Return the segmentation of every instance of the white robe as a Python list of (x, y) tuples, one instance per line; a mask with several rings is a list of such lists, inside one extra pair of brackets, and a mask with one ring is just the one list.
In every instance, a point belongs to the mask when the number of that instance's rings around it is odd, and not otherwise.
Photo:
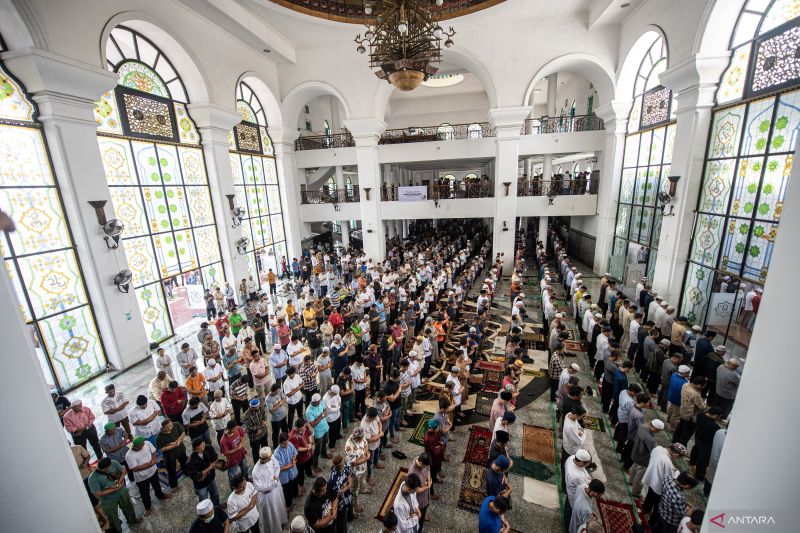
[(660, 495), (662, 483), (668, 476), (676, 477), (678, 473), (666, 448), (657, 445), (651, 452), (650, 460), (648, 466), (642, 479), (642, 483), (647, 486), (656, 493)]
[(398, 533), (409, 533), (418, 528), (419, 519), (416, 515), (412, 516), (411, 513), (418, 508), (417, 498), (415, 494), (408, 494), (407, 497), (402, 493), (402, 484), (395, 497), (393, 504), (394, 511), (398, 519), (398, 524), (397, 529)]
[(257, 507), (260, 516), (259, 525), (261, 533), (282, 533), (282, 524), (288, 523), (285, 501), (279, 478), (280, 466), (274, 457), (268, 463), (257, 461), (252, 472), (253, 484), (258, 492)]

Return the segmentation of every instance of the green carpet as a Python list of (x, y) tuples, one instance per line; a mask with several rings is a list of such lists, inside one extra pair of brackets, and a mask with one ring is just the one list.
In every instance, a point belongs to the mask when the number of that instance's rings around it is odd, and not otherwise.
[(538, 461), (530, 460), (520, 457), (512, 456), (513, 466), (510, 470), (510, 473), (532, 478), (549, 483), (556, 484), (557, 480), (556, 473), (556, 465), (547, 465)]

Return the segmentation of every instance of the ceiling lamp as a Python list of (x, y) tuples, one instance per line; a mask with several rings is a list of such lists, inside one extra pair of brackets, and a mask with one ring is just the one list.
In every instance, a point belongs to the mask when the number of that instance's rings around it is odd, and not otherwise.
[(402, 91), (410, 91), (417, 87), (430, 76), (437, 73), (438, 68), (435, 64), (441, 62), (441, 46), (450, 47), (454, 44), (452, 38), (456, 32), (451, 26), (447, 32), (438, 24), (437, 15), (433, 13), (432, 6), (442, 6), (444, 0), (371, 0), (363, 5), (365, 14), (372, 15), (365, 23), (366, 29), (364, 35), (358, 34), (355, 38), (358, 52), (364, 54), (369, 48), (370, 66), (377, 77), (385, 80)]

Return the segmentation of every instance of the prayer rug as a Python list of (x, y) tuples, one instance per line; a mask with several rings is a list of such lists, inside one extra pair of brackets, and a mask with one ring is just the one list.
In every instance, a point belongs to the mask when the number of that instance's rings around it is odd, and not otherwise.
[(546, 377), (547, 373), (543, 370), (539, 369), (540, 370), (534, 369), (524, 369), (523, 372), (524, 375), (532, 376), (534, 378), (539, 378)]
[(565, 350), (572, 352), (585, 352), (585, 350), (582, 342), (578, 341), (567, 340), (563, 342)]
[(424, 439), (426, 432), (428, 428), (428, 422), (433, 418), (434, 414), (429, 412), (424, 412), (421, 416), (419, 421), (416, 426), (414, 431), (408, 441), (412, 443), (424, 446)]
[(529, 460), (522, 457), (512, 456), (513, 465), (509, 472), (513, 474), (536, 479), (549, 483), (556, 484), (557, 480), (555, 465), (550, 465), (542, 463), (538, 461)]
[(482, 503), (486, 496), (486, 469), (484, 465), (466, 464), (464, 469), (459, 496), (458, 503), (459, 508), (478, 513)]
[(489, 450), (492, 434), (488, 428), (481, 426), (471, 426), (468, 441), (466, 447), (465, 455), (462, 462), (475, 464), (484, 467), (488, 460)]
[(560, 507), (558, 489), (557, 485), (526, 477), (523, 482), (523, 499), (527, 502), (531, 503), (553, 510), (558, 510)]
[(528, 349), (527, 352), (528, 357), (531, 359), (531, 363), (534, 368), (543, 369), (548, 369), (548, 353), (543, 350)]
[(408, 470), (405, 468), (400, 468), (395, 477), (384, 500), (379, 509), (379, 511), (375, 518), (382, 522), (387, 514), (393, 507), (393, 503), (396, 495), (402, 483), (408, 475)]
[(636, 508), (636, 512), (639, 518), (644, 529), (644, 533), (651, 533), (651, 529), (649, 525), (648, 519), (645, 517), (643, 509), (643, 503), (641, 499), (635, 498), (634, 500)]
[(523, 425), (523, 457), (527, 459), (534, 460), (549, 464), (555, 464), (554, 434), (552, 429), (537, 426)]
[(629, 533), (637, 522), (631, 505), (597, 498), (597, 503), (598, 511), (606, 533)]
[(487, 371), (503, 372), (503, 365), (501, 362), (493, 361), (481, 360), (476, 361), (476, 368)]
[(483, 376), (482, 383), (487, 385), (491, 384), (497, 386), (497, 384), (501, 383), (502, 379), (502, 373), (498, 371), (490, 370), (485, 370)]
[(492, 405), (495, 398), (497, 398), (497, 391), (493, 391), (481, 390), (476, 394), (475, 412), (485, 416), (490, 416)]
[(584, 427), (591, 430), (596, 431), (605, 431), (604, 423), (602, 418), (590, 416), (584, 416)]

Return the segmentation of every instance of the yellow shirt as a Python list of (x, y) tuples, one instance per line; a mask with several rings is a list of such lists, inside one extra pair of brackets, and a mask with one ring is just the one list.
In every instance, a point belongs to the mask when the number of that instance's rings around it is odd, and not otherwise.
[(316, 318), (316, 313), (312, 306), (312, 308), (307, 308), (303, 311), (303, 315), (304, 327), (308, 328), (311, 327), (312, 323)]
[(202, 395), (205, 390), (204, 386), (205, 382), (205, 378), (202, 374), (198, 373), (193, 377), (190, 374), (186, 379), (185, 387), (188, 393), (192, 395)]
[(296, 310), (294, 306), (295, 305), (291, 303), (286, 306), (286, 311), (287, 317), (291, 317), (290, 318), (296, 314)]
[(273, 272), (268, 272), (267, 274), (267, 278), (268, 284), (273, 285), (271, 284), (276, 284), (277, 280), (277, 275)]

